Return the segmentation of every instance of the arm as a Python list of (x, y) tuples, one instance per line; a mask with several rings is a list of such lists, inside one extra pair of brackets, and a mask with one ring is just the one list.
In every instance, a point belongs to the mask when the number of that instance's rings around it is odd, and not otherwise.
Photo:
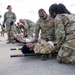
[(16, 20), (16, 16), (14, 12), (13, 14), (13, 22), (17, 21)]
[(35, 40), (38, 40), (39, 34), (40, 29), (41, 29), (38, 23), (36, 23), (35, 30)]
[(52, 23), (53, 23), (52, 33), (53, 37), (53, 41), (55, 41), (56, 37), (55, 36), (55, 26), (54, 19)]
[(6, 14), (5, 12), (4, 17), (3, 24), (7, 23), (6, 22)]
[(62, 19), (58, 17), (56, 17), (55, 22), (55, 33), (56, 31), (55, 35), (56, 33), (56, 37), (58, 40), (57, 45), (57, 49), (59, 49), (64, 42), (66, 38), (65, 29), (64, 25), (65, 26), (63, 23)]

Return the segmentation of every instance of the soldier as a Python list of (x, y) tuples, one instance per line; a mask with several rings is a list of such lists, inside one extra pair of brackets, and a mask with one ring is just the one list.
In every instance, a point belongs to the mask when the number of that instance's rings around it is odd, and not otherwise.
[(56, 38), (58, 39), (57, 48), (58, 49), (59, 49), (58, 55), (57, 56), (57, 60), (62, 63), (75, 63), (75, 14), (71, 14), (66, 8), (63, 4), (58, 4), (60, 5), (54, 4), (50, 6), (49, 11), (50, 15), (54, 18), (55, 18), (55, 24)]
[(45, 11), (44, 9), (39, 9), (38, 14), (39, 14), (39, 18), (36, 24), (35, 33), (35, 41), (37, 41), (39, 37), (39, 32), (41, 29), (41, 37), (44, 41), (46, 37), (47, 38), (51, 41), (52, 41), (56, 38), (54, 38), (55, 33), (54, 26), (54, 22), (53, 18), (48, 15)]
[(54, 45), (53, 44), (51, 41), (47, 41), (40, 39), (42, 40), (37, 42), (39, 43), (28, 43), (22, 47), (22, 52), (23, 54), (28, 53), (35, 53), (48, 54), (52, 52), (53, 52)]
[(7, 9), (9, 11), (5, 12), (4, 17), (3, 25), (4, 24), (6, 24), (6, 28), (8, 37), (8, 40), (7, 45), (9, 43), (13, 43), (14, 35), (15, 27), (14, 29), (15, 25), (14, 27), (14, 23), (16, 20), (16, 16), (14, 12), (12, 12), (12, 8), (10, 4), (9, 6), (8, 4)]
[(24, 32), (24, 36), (28, 36), (33, 37), (33, 34), (35, 30), (35, 23), (33, 21), (26, 19), (20, 19), (19, 21), (21, 24), (19, 27), (23, 28)]
[(6, 30), (5, 29), (5, 25), (1, 25), (1, 38), (3, 35), (3, 38)]

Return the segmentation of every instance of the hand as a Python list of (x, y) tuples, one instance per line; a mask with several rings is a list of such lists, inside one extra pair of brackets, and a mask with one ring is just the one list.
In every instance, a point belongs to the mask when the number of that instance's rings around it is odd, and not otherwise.
[(13, 25), (15, 23), (12, 21), (11, 20), (10, 25)]

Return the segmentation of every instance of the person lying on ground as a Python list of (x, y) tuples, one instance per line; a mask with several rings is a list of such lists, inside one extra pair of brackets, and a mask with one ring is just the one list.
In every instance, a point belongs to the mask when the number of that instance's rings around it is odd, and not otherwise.
[(54, 45), (52, 41), (49, 41), (40, 39), (39, 38), (38, 43), (31, 43), (33, 42), (25, 44), (22, 48), (22, 50), (21, 50), (23, 54), (28, 53), (38, 53), (45, 54), (52, 53), (54, 50)]

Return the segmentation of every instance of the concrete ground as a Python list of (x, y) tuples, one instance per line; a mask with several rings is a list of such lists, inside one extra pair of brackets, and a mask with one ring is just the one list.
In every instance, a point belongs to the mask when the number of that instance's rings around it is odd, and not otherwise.
[(6, 36), (4, 37), (0, 37), (0, 41), (1, 39), (0, 44), (0, 75), (75, 75), (75, 65), (69, 64), (61, 64), (57, 62), (56, 58), (45, 60), (47, 61), (42, 61), (39, 56), (31, 57), (20, 57), (10, 58), (10, 55), (18, 54), (22, 54), (21, 53), (20, 51), (10, 51), (11, 47), (12, 48), (20, 47), (18, 48), (22, 47), (18, 44), (6, 44), (7, 37)]

